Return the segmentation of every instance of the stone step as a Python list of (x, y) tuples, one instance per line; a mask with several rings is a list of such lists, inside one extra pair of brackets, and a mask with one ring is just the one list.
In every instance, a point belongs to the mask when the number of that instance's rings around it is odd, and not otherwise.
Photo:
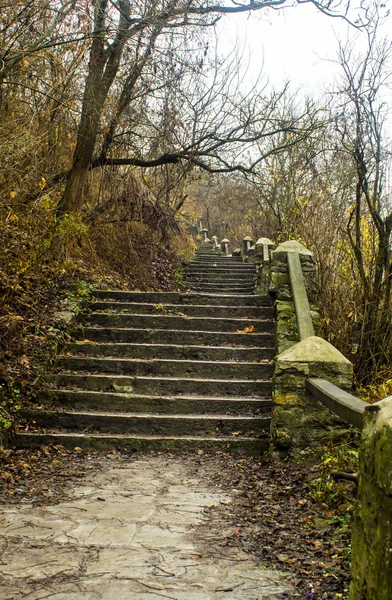
[(243, 286), (235, 286), (233, 285), (229, 287), (223, 287), (219, 286), (219, 287), (215, 284), (193, 283), (195, 284), (189, 284), (190, 288), (194, 291), (207, 291), (207, 290), (211, 293), (223, 293), (232, 294), (236, 293), (241, 294), (252, 294), (254, 290), (254, 285), (245, 287)]
[(263, 396), (270, 395), (272, 391), (271, 381), (266, 380), (212, 379), (169, 377), (127, 376), (117, 375), (73, 374), (61, 373), (59, 374), (50, 374), (45, 377), (47, 383), (59, 387), (63, 387), (90, 390), (95, 390), (153, 395), (166, 395), (170, 396), (194, 394), (212, 396), (216, 395), (235, 396)]
[(193, 316), (217, 317), (258, 318), (262, 317), (269, 318), (273, 318), (274, 310), (272, 306), (229, 306), (195, 305), (165, 304), (121, 302), (115, 301), (97, 301), (90, 305), (91, 311), (104, 312), (115, 311), (119, 313), (154, 314), (167, 314)]
[(212, 278), (220, 282), (225, 282), (223, 281), (231, 282), (232, 280), (241, 281), (249, 281), (253, 282), (255, 279), (255, 272), (251, 272), (245, 273), (241, 272), (237, 273), (235, 271), (231, 271), (227, 273), (227, 274), (213, 270), (211, 271), (187, 271), (184, 276), (185, 281), (189, 281), (190, 279), (201, 278), (207, 280)]
[(256, 379), (269, 379), (273, 374), (272, 364), (256, 362), (230, 362), (164, 359), (152, 359), (108, 358), (91, 357), (63, 356), (56, 361), (56, 367), (66, 371), (78, 372), (82, 371), (92, 373), (143, 376), (205, 377), (209, 379), (221, 378)]
[(212, 360), (231, 361), (235, 360), (247, 362), (265, 360), (271, 360), (274, 356), (274, 348), (270, 347), (241, 347), (237, 346), (229, 347), (215, 346), (177, 345), (171, 344), (105, 343), (78, 342), (67, 345), (67, 352), (73, 354), (81, 354), (91, 356), (103, 356), (139, 358), (164, 358), (194, 360)]
[(173, 315), (150, 315), (123, 313), (102, 313), (97, 312), (89, 314), (86, 318), (87, 324), (103, 327), (117, 327), (115, 328), (127, 327), (141, 329), (163, 329), (174, 330), (172, 329), (199, 331), (241, 331), (251, 326), (257, 331), (272, 331), (274, 327), (274, 321), (270, 319), (222, 318), (223, 317), (192, 317)]
[(71, 429), (76, 432), (85, 431), (92, 431), (100, 433), (175, 436), (181, 437), (186, 436), (225, 435), (238, 434), (247, 435), (251, 434), (256, 437), (266, 432), (270, 425), (270, 416), (251, 416), (243, 417), (223, 415), (189, 415), (177, 414), (165, 415), (159, 414), (96, 412), (41, 410), (30, 410), (21, 411), (22, 423), (34, 421), (34, 428), (53, 429)]
[(259, 333), (203, 331), (171, 330), (159, 329), (113, 328), (85, 327), (77, 330), (73, 331), (73, 338), (81, 340), (90, 340), (98, 342), (135, 343), (160, 343), (188, 345), (227, 346), (234, 346), (238, 345), (242, 347), (247, 346), (274, 347), (275, 341), (272, 332), (259, 332)]
[(236, 266), (224, 266), (212, 264), (203, 266), (201, 265), (190, 265), (184, 270), (185, 274), (206, 273), (210, 273), (226, 275), (249, 274), (255, 274), (256, 270), (255, 270), (254, 266), (244, 267), (240, 265)]
[(231, 289), (235, 291), (239, 289), (245, 289), (250, 294), (252, 294), (255, 284), (253, 277), (245, 279), (239, 278), (234, 278), (228, 281), (225, 279), (223, 280), (214, 276), (209, 277), (186, 277), (184, 280), (187, 286), (191, 289), (196, 285), (208, 291), (213, 287), (219, 291)]
[(215, 258), (222, 260), (226, 260), (227, 262), (231, 262), (233, 261), (233, 257), (229, 255), (226, 255), (222, 253), (208, 252), (196, 252), (191, 262), (194, 262), (198, 260), (209, 260)]
[(233, 282), (228, 282), (214, 281), (210, 282), (206, 281), (199, 281), (189, 282), (185, 281), (192, 291), (196, 291), (194, 286), (199, 286), (201, 292), (203, 289), (205, 293), (224, 294), (252, 294), (255, 283), (253, 279), (243, 282), (239, 281)]
[(272, 401), (270, 397), (255, 398), (243, 397), (197, 396), (187, 396), (183, 395), (173, 396), (155, 396), (121, 393), (55, 389), (39, 390), (37, 401), (47, 406), (55, 405), (78, 410), (94, 410), (103, 411), (107, 410), (116, 411), (173, 414), (214, 414), (218, 413), (227, 414), (240, 414), (249, 413), (270, 414), (272, 406)]
[(244, 263), (240, 261), (235, 260), (231, 257), (227, 257), (223, 255), (214, 254), (210, 255), (199, 255), (193, 260), (186, 264), (191, 265), (196, 264), (202, 262), (210, 263), (211, 262), (215, 262), (223, 264), (232, 265), (247, 266), (248, 263)]
[(189, 274), (185, 276), (185, 281), (188, 283), (200, 282), (205, 283), (215, 283), (219, 285), (223, 284), (230, 287), (231, 285), (235, 284), (247, 286), (254, 286), (255, 282), (253, 274), (247, 275), (243, 275), (233, 276), (229, 277), (224, 275), (217, 275), (213, 273), (211, 274)]
[(174, 437), (127, 435), (117, 435), (103, 434), (97, 435), (85, 433), (40, 433), (20, 432), (15, 435), (15, 443), (19, 448), (28, 447), (35, 447), (52, 444), (59, 445), (69, 448), (79, 447), (85, 449), (100, 451), (106, 451), (119, 448), (130, 451), (184, 452), (193, 452), (201, 450), (205, 451), (247, 454), (257, 456), (269, 450), (269, 436), (257, 438), (236, 436), (228, 437), (185, 436), (178, 438)]
[(198, 265), (203, 264), (207, 265), (216, 264), (231, 266), (234, 265), (241, 265), (245, 264), (237, 261), (234, 261), (227, 257), (212, 256), (210, 257), (197, 257), (193, 262), (188, 264)]
[(163, 304), (167, 303), (170, 304), (200, 305), (204, 304), (208, 305), (243, 306), (271, 306), (271, 300), (269, 296), (256, 296), (245, 294), (222, 294), (194, 293), (190, 292), (186, 293), (176, 292), (143, 292), (112, 290), (95, 290), (93, 294), (95, 298), (105, 300), (116, 300), (124, 302), (131, 302)]

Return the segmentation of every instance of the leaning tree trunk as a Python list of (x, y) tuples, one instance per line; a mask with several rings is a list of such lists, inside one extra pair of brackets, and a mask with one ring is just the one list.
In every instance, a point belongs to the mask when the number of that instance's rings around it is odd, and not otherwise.
[(105, 29), (105, 22), (108, 0), (99, 0), (96, 5), (94, 21), (94, 32), (91, 46), (87, 77), (84, 91), (81, 117), (73, 159), (73, 163), (65, 189), (56, 209), (56, 215), (59, 220), (63, 219), (65, 215), (74, 212), (80, 208), (82, 199), (83, 189), (93, 158), (102, 111), (109, 92), (118, 70), (125, 43), (127, 39), (129, 26), (128, 21), (130, 6), (129, 0), (119, 0), (121, 11), (115, 38), (109, 46), (105, 46), (108, 42), (103, 33)]

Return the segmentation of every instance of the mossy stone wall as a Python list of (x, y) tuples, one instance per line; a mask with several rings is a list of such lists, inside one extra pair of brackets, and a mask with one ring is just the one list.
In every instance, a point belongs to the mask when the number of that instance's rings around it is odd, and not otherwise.
[(311, 306), (311, 315), (316, 334), (301, 341), (299, 337), (287, 261), (287, 252), (298, 252), (308, 291), (312, 291), (315, 266), (312, 254), (298, 242), (292, 241), (281, 244), (272, 254), (270, 291), (275, 297), (276, 321), (276, 353), (274, 379), (274, 407), (271, 428), (271, 438), (273, 451), (281, 457), (311, 445), (319, 445), (346, 434), (347, 426), (318, 401), (306, 392), (306, 379), (311, 376), (323, 377), (345, 389), (350, 389), (352, 382), (352, 364), (329, 343), (317, 336), (321, 331), (319, 314), (316, 307)]
[(350, 600), (391, 600), (392, 596), (392, 396), (391, 396), (365, 409), (360, 456), (359, 481), (352, 540), (352, 582), (350, 590)]

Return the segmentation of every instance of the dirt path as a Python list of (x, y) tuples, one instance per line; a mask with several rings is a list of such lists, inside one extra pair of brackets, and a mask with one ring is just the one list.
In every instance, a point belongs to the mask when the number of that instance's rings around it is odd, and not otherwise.
[(226, 526), (230, 531), (222, 531), (222, 520), (214, 517), (214, 509), (227, 508), (236, 503), (235, 494), (216, 485), (224, 459), (208, 460), (204, 470), (198, 456), (127, 456), (114, 454), (105, 456), (87, 456), (80, 460), (83, 474), (76, 483), (72, 473), (67, 497), (62, 498), (48, 486), (45, 504), (28, 501), (4, 504), (1, 515), (1, 528), (4, 535), (1, 545), (0, 596), (1, 600), (42, 600), (46, 598), (53, 600), (145, 600), (168, 598), (175, 600), (204, 600), (230, 598), (237, 600), (281, 600), (292, 597), (292, 588), (287, 577), (280, 571), (260, 567), (251, 553), (234, 546), (223, 546), (219, 542), (228, 535), (241, 535), (228, 521)]

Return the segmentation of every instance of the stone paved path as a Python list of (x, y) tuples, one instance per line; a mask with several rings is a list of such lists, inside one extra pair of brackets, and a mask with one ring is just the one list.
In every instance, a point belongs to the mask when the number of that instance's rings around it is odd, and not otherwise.
[(283, 573), (259, 568), (252, 558), (235, 549), (228, 549), (225, 557), (214, 552), (212, 539), (220, 533), (211, 522), (212, 534), (204, 545), (197, 533), (197, 525), (207, 519), (203, 508), (220, 503), (230, 503), (234, 499), (218, 489), (205, 477), (201, 479), (194, 467), (194, 459), (160, 455), (152, 455), (121, 462), (109, 457), (100, 459), (99, 468), (93, 470), (73, 488), (71, 500), (39, 508), (26, 504), (3, 507), (0, 520), (3, 537), (1, 543), (0, 600), (17, 600), (24, 598), (31, 600), (160, 600), (164, 598), (175, 600), (280, 600), (289, 597), (291, 589)]

